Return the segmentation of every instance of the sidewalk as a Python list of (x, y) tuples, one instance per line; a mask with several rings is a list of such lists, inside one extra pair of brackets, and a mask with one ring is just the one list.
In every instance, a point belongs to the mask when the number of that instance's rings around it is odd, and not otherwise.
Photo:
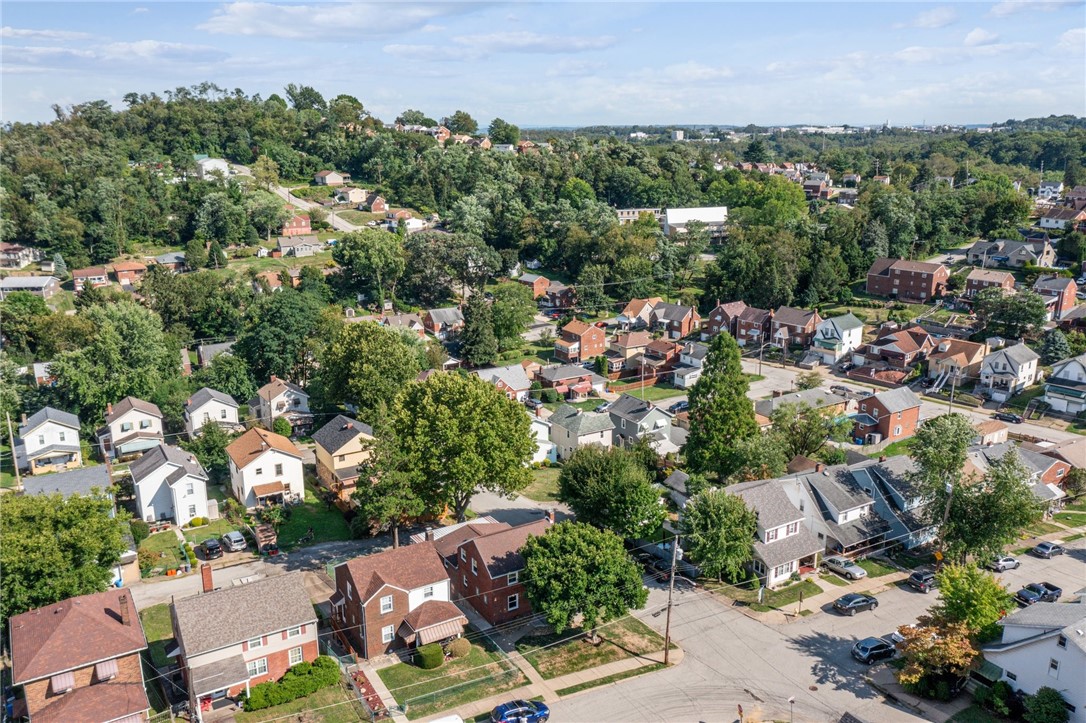
[(881, 665), (864, 675), (864, 679), (873, 687), (884, 695), (891, 701), (906, 707), (925, 719), (934, 723), (944, 723), (973, 703), (972, 695), (962, 694), (947, 702), (937, 702), (908, 693), (895, 678), (893, 668), (888, 665)]
[(897, 571), (876, 577), (867, 577), (843, 586), (838, 586), (820, 579), (817, 573), (806, 578), (822, 588), (821, 593), (805, 599), (800, 607), (799, 603), (791, 604), (786, 608), (764, 612), (755, 611), (745, 605), (735, 606), (746, 616), (766, 624), (786, 624), (801, 619), (802, 615), (797, 614), (797, 609), (817, 613), (845, 594), (852, 593), (867, 593), (876, 594), (892, 587), (909, 576), (909, 571)]

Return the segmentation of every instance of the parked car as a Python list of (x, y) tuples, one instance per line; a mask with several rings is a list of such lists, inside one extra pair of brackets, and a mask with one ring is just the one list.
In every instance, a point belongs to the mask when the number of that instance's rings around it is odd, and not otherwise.
[(873, 597), (867, 595), (856, 593), (851, 593), (838, 598), (833, 604), (834, 609), (843, 615), (854, 616), (856, 612), (876, 609), (878, 606), (878, 601)]
[(893, 657), (896, 651), (895, 646), (890, 642), (881, 638), (869, 637), (859, 641), (852, 647), (851, 654), (858, 661), (865, 664), (871, 664), (883, 660), (887, 660)]
[(229, 552), (235, 552), (244, 551), (247, 547), (247, 543), (245, 538), (240, 531), (231, 531), (223, 535), (222, 540), (223, 547)]
[(909, 586), (921, 592), (926, 594), (936, 587), (936, 580), (934, 572), (928, 571), (914, 571), (906, 581)]
[(594, 409), (595, 412), (600, 413), (608, 410), (611, 405), (609, 402), (603, 402)]
[(499, 705), (492, 710), (490, 720), (494, 723), (543, 723), (549, 719), (550, 712), (548, 706), (540, 701), (514, 700)]
[(851, 362), (844, 362), (839, 365), (838, 369), (842, 372), (847, 372), (853, 369), (856, 366)]
[(542, 400), (535, 398), (529, 397), (525, 399), (525, 405), (531, 409), (537, 409), (543, 406)]
[(1021, 563), (1011, 556), (1003, 556), (997, 558), (988, 564), (988, 568), (995, 572), (1003, 572), (1009, 569), (1017, 569)]
[(1030, 583), (1024, 587), (1015, 594), (1015, 598), (1018, 603), (1024, 606), (1028, 606), (1038, 602), (1054, 602), (1058, 601), (1062, 594), (1062, 589), (1050, 583), (1044, 582), (1038, 583)]
[(1038, 557), (1049, 559), (1055, 556), (1061, 555), (1065, 553), (1065, 548), (1058, 544), (1051, 542), (1044, 541), (1035, 546), (1031, 551), (1032, 554)]
[(1001, 412), (993, 415), (994, 418), (998, 420), (1019, 424), (1024, 421), (1023, 417), (1020, 415), (1012, 413)]
[(867, 571), (851, 560), (847, 558), (838, 556), (825, 557), (822, 564), (825, 568), (845, 577), (850, 580), (855, 580), (863, 578), (867, 576)]
[(204, 559), (209, 560), (219, 558), (223, 556), (223, 551), (222, 546), (217, 539), (209, 538), (201, 543), (201, 547), (204, 555)]
[(686, 399), (673, 404), (668, 407), (667, 411), (672, 414), (677, 414), (681, 412), (689, 410), (689, 403)]

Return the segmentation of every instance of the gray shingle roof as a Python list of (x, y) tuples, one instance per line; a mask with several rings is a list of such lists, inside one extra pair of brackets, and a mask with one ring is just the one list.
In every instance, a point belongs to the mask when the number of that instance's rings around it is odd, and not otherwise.
[(519, 364), (505, 366), (480, 369), (475, 372), (480, 378), (491, 383), (503, 382), (513, 390), (527, 390), (531, 388), (531, 383), (523, 366)]
[(539, 376), (548, 381), (557, 382), (570, 379), (579, 378), (583, 376), (589, 377), (593, 385), (601, 383), (605, 383), (608, 380), (583, 367), (575, 365), (563, 365), (559, 366), (544, 368), (539, 372)]
[(568, 405), (562, 405), (546, 420), (565, 429), (575, 436), (601, 432), (614, 429), (614, 425), (609, 414), (584, 411)]
[(755, 553), (764, 562), (767, 567), (772, 568), (825, 550), (825, 543), (819, 540), (806, 527), (801, 524), (797, 533), (777, 540), (768, 544), (757, 540), (754, 545)]
[(850, 313), (825, 320), (831, 324), (840, 331), (847, 331), (857, 328), (861, 328), (864, 326), (863, 322), (850, 312)]
[(1055, 276), (1053, 277), (1043, 277), (1038, 279), (1033, 286), (1034, 290), (1043, 290), (1062, 291), (1074, 284), (1073, 280), (1066, 277)]
[(303, 581), (303, 572), (292, 572), (267, 578), (236, 587), (231, 587), (175, 601), (173, 607), (176, 618), (178, 640), (185, 656), (191, 656), (228, 646), (263, 635), (274, 633), (304, 624), (315, 625), (317, 618)]
[(1008, 347), (1002, 350), (1006, 355), (1010, 359), (1021, 365), (1039, 359), (1039, 355), (1022, 342), (1013, 346)]
[(781, 306), (776, 311), (774, 317), (774, 322), (791, 326), (805, 327), (815, 315), (815, 311), (801, 309), (785, 306)]
[(631, 395), (623, 393), (618, 399), (611, 403), (607, 410), (608, 413), (619, 418), (637, 422), (641, 421), (657, 408), (649, 402), (641, 400)]
[(10, 276), (0, 280), (0, 288), (6, 290), (15, 291), (29, 289), (41, 289), (48, 285), (51, 281), (56, 281), (55, 277), (47, 276)]
[(159, 418), (163, 417), (161, 410), (155, 404), (130, 396), (123, 399), (112, 407), (112, 411), (104, 417), (107, 425), (126, 413), (134, 409), (141, 411), (149, 415)]
[(20, 437), (24, 437), (35, 430), (39, 426), (47, 421), (50, 421), (78, 430), (80, 426), (79, 418), (76, 415), (46, 406), (28, 418), (26, 422), (19, 427), (18, 432)]
[(878, 393), (875, 397), (882, 406), (890, 413), (898, 412), (920, 406), (921, 401), (917, 395), (905, 386), (900, 388), (894, 389)]
[(804, 519), (804, 514), (795, 507), (781, 488), (779, 480), (763, 480), (732, 485), (726, 488), (728, 492), (741, 497), (756, 514), (763, 529), (769, 529)]
[(806, 404), (815, 409), (845, 403), (849, 400), (843, 396), (829, 390), (820, 387), (786, 394), (773, 398), (755, 401), (755, 409), (757, 413), (767, 417), (771, 416), (772, 412), (786, 404)]
[(370, 426), (343, 415), (338, 415), (329, 422), (312, 434), (313, 441), (332, 455), (345, 445), (362, 434), (373, 436), (373, 430)]
[(706, 357), (709, 348), (708, 345), (698, 342), (689, 342), (683, 346), (682, 354), (690, 357), (696, 360), (702, 360)]
[(1080, 601), (1075, 603), (1041, 602), (1016, 610), (999, 621), (1000, 626), (1018, 626), (1038, 629), (1037, 636), (1030, 636), (1015, 642), (990, 645), (985, 647), (985, 651), (997, 651), (1001, 648), (1016, 647), (1021, 644), (1027, 644), (1041, 636), (1047, 636), (1059, 631), (1068, 642), (1081, 650), (1086, 652), (1086, 636), (1083, 632), (1086, 628), (1086, 604)]
[(814, 492), (816, 499), (820, 497), (834, 509), (840, 512), (871, 504), (872, 499), (853, 478), (848, 468), (844, 466), (837, 466), (826, 469), (822, 472), (811, 473), (802, 476), (802, 480)]
[(37, 475), (24, 478), (24, 487), (26, 494), (50, 494), (61, 493), (65, 498), (75, 495), (89, 495), (94, 487), (104, 492), (111, 486), (111, 480), (107, 468), (103, 465), (80, 468), (55, 474), (43, 475)]
[(138, 482), (165, 464), (172, 464), (185, 472), (177, 477), (179, 478), (187, 473), (207, 481), (207, 475), (200, 463), (191, 453), (174, 446), (161, 444), (144, 453), (141, 457), (131, 463), (130, 472), (134, 481)]
[(234, 345), (233, 341), (229, 342), (201, 345), (197, 347), (197, 354), (199, 362), (201, 366), (208, 366), (217, 355), (225, 353), (230, 353)]
[(234, 408), (239, 406), (237, 402), (229, 395), (207, 387), (203, 387), (192, 395), (187, 402), (185, 406), (186, 411), (190, 412), (198, 409), (209, 402), (213, 400)]
[(459, 324), (464, 322), (464, 317), (461, 311), (458, 307), (447, 307), (449, 308), (431, 309), (427, 313), (431, 321), (436, 324), (454, 325)]
[(172, 264), (176, 263), (183, 264), (185, 263), (185, 252), (168, 252), (163, 254), (162, 254), (155, 257), (155, 261), (160, 264)]
[(660, 302), (653, 308), (652, 315), (660, 319), (664, 319), (670, 321), (681, 321), (693, 311), (692, 307), (665, 302)]

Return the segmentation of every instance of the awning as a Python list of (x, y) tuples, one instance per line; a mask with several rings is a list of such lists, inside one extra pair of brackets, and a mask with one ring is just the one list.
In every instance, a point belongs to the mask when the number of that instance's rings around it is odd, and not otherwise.
[(281, 494), (285, 492), (285, 487), (281, 481), (270, 483), (253, 486), (253, 492), (257, 498), (265, 497), (277, 494)]
[(208, 695), (247, 682), (249, 677), (247, 664), (241, 655), (235, 655), (228, 658), (190, 669), (190, 684), (194, 696), (198, 697)]
[(332, 607), (337, 607), (343, 605), (344, 601), (344, 597), (342, 593), (338, 591), (334, 592), (329, 600)]
[(463, 632), (463, 626), (461, 622), (457, 620), (444, 622), (421, 630), (417, 633), (419, 641), (423, 645), (457, 636)]
[(98, 681), (103, 681), (111, 679), (117, 676), (118, 672), (117, 659), (111, 659), (95, 664), (95, 673)]
[(51, 677), (51, 690), (55, 694), (74, 689), (74, 676), (73, 672), (66, 672), (55, 675)]

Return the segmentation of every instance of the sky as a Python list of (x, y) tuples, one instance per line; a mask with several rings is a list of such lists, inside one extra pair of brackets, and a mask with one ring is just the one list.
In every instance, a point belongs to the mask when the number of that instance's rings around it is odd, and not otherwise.
[(920, 3), (859, 2), (435, 2), (431, 3), (281, 2), (3, 2), (0, 18), (0, 117), (4, 122), (52, 120), (52, 107), (103, 99), (120, 108), (126, 92), (149, 93), (206, 82), (266, 97), (292, 83), (311, 85), (329, 98), (344, 92), (357, 97), (372, 114), (388, 122), (404, 109), (417, 108), (437, 119), (465, 109), (484, 126), (495, 116), (523, 126), (745, 124), (981, 124), (1053, 114), (1086, 115), (1086, 4), (1081, 0)]

